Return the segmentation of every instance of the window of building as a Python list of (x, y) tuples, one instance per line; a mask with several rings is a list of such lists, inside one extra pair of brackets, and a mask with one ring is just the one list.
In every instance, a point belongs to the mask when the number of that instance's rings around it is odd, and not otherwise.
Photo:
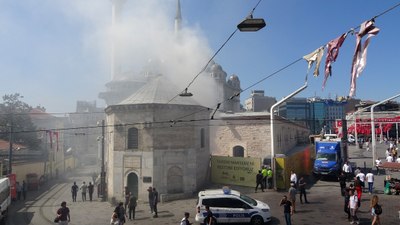
[(128, 131), (128, 139), (127, 148), (130, 149), (138, 149), (138, 129), (136, 128), (130, 128)]
[(237, 146), (233, 147), (233, 157), (244, 157), (244, 148), (241, 146)]

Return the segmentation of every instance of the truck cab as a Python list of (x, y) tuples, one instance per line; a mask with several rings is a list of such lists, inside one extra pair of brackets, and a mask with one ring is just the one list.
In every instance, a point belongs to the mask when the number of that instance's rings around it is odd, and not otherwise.
[(337, 176), (340, 174), (343, 162), (342, 158), (341, 147), (341, 141), (336, 140), (323, 140), (315, 142), (316, 156), (314, 163), (313, 170), (313, 174), (321, 176)]

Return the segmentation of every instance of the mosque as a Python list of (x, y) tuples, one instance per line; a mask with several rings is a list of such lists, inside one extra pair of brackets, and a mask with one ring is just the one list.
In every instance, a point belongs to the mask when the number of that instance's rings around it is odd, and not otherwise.
[[(243, 114), (240, 104), (240, 79), (235, 75), (228, 76), (219, 64), (212, 62), (201, 76), (208, 76), (215, 84), (216, 90), (215, 101), (221, 103), (218, 109), (219, 121), (213, 122), (209, 119), (216, 113), (211, 109), (201, 105), (192, 98), (177, 95), (181, 91), (159, 68), (156, 60), (145, 65), (142, 73), (135, 74), (123, 73), (120, 69), (117, 52), (121, 49), (114, 49), (112, 59), (112, 80), (106, 84), (106, 91), (100, 93), (99, 97), (105, 100), (107, 106), (105, 110), (106, 116), (105, 156), (106, 178), (108, 199), (123, 199), (125, 187), (140, 199), (146, 200), (148, 186), (156, 187), (161, 196), (161, 200), (184, 198), (191, 195), (208, 184), (210, 175), (210, 155), (249, 157), (253, 156), (264, 158), (270, 154), (268, 132), (269, 134), (269, 112), (254, 114)], [(277, 132), (278, 143), (288, 149), (293, 148), (301, 137), (305, 136), (307, 132), (305, 128), (283, 121), (281, 125), (287, 133)], [(113, 23), (117, 22), (125, 0), (112, 0)], [(182, 22), (180, 0), (177, 0), (177, 6), (175, 20), (175, 33), (180, 31)]]

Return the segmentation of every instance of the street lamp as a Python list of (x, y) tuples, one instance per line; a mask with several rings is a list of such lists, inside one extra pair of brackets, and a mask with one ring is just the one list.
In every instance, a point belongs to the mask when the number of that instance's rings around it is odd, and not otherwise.
[[(371, 163), (375, 164), (376, 158), (376, 144), (375, 131), (374, 114), (374, 108), (379, 105), (396, 98), (400, 96), (400, 94), (398, 94), (389, 98), (379, 102), (371, 106), (371, 130), (372, 148), (373, 162)], [(382, 133), (382, 130), (381, 131)]]
[[(101, 167), (100, 182), (100, 186), (101, 188), (100, 193), (102, 198), (102, 202), (106, 200), (105, 193), (105, 145), (104, 141), (105, 137), (105, 120), (102, 120), (101, 122), (102, 132), (102, 136), (97, 139), (99, 140), (100, 138), (101, 142)], [(99, 121), (98, 124), (100, 124)]]
[(253, 15), (251, 14), (240, 23), (237, 26), (238, 29), (242, 32), (254, 32), (259, 30), (266, 26), (266, 24), (263, 18), (253, 18)]
[(287, 96), (273, 105), (270, 110), (270, 127), (271, 133), (270, 131), (271, 137), (271, 168), (273, 172), (273, 186), (275, 189), (276, 191), (276, 175), (275, 156), (275, 150), (274, 131), (274, 112), (275, 108), (302, 91), (306, 88), (307, 88), (307, 82), (306, 80), (305, 84), (298, 89)]

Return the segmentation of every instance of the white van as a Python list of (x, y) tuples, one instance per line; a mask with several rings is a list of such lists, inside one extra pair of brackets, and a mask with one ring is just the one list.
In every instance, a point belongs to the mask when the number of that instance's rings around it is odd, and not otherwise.
[(207, 215), (205, 208), (205, 206), (209, 206), (212, 213), (217, 224), (224, 223), (250, 223), (253, 225), (261, 225), (267, 222), (271, 221), (271, 217), (270, 208), (267, 204), (242, 194), (240, 192), (226, 188), (221, 189), (217, 189), (201, 191), (198, 193), (197, 209), (195, 220), (201, 224), (205, 224), (205, 219)]

